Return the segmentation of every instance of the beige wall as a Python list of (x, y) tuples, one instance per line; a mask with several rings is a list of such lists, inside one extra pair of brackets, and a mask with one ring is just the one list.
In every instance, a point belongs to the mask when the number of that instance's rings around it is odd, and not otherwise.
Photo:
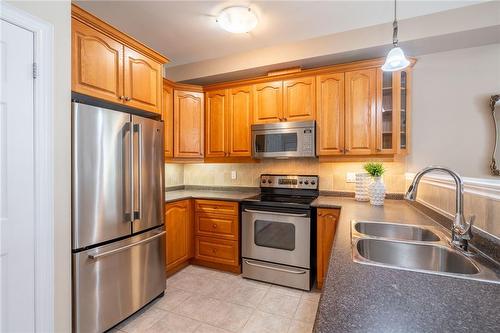
[[(414, 72), (413, 88), (412, 151), (407, 160), (408, 171), (413, 173), (426, 166), (433, 164), (449, 166), (465, 177), (472, 177), (478, 180), (487, 179), (490, 184), (498, 189), (500, 185), (500, 177), (491, 176), (489, 166), (494, 137), (494, 129), (488, 102), (491, 95), (500, 93), (500, 43), (485, 46), (419, 56)], [(493, 235), (500, 237), (500, 197), (493, 195), (486, 195), (480, 190), (469, 191), (466, 184), (464, 209), (466, 216), (476, 215), (476, 226)], [(450, 185), (432, 182), (423, 184), (419, 189), (418, 200), (451, 217), (455, 210), (455, 194)]]
[(431, 54), (419, 57), (414, 72), (413, 82), (412, 151), (407, 161), (409, 171), (414, 172), (430, 164), (439, 164), (451, 167), (464, 176), (469, 177), (490, 178), (489, 166), (493, 144), (494, 130), (491, 114), (488, 106), (489, 96), (500, 93), (500, 44)]
[(13, 5), (29, 13), (46, 21), (54, 26), (54, 71), (53, 75), (54, 83), (54, 121), (53, 125), (54, 131), (54, 166), (55, 170), (54, 185), (55, 205), (54, 203), (55, 225), (54, 237), (55, 243), (54, 263), (55, 273), (54, 326), (56, 332), (71, 332), (71, 226), (70, 205), (71, 191), (70, 184), (71, 180), (70, 157), (71, 142), (70, 113), (71, 89), (70, 52), (71, 38), (70, 1), (48, 2), (44, 1), (34, 2), (9, 2)]

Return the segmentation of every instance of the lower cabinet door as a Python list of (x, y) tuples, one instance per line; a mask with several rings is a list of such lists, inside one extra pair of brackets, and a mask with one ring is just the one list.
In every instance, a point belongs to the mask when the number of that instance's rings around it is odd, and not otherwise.
[(193, 246), (194, 228), (192, 219), (191, 200), (184, 200), (166, 204), (165, 211), (165, 223), (167, 231), (166, 262), (166, 268), (168, 272), (174, 269), (188, 260), (193, 257)]
[(328, 266), (331, 254), (338, 219), (341, 211), (337, 209), (323, 209), (319, 208), (317, 212), (317, 287), (321, 289), (328, 270)]
[(197, 236), (195, 242), (195, 258), (199, 260), (207, 261), (226, 265), (235, 266), (239, 266), (239, 258), (238, 241), (231, 241), (208, 237), (203, 237)]

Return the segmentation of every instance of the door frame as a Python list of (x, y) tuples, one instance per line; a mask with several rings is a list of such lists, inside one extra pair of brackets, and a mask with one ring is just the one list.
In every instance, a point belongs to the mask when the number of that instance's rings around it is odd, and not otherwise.
[(34, 182), (35, 191), (34, 195), (35, 211), (34, 220), (35, 224), (35, 251), (34, 255), (35, 289), (35, 331), (40, 332), (54, 332), (54, 208), (54, 198), (53, 181), (54, 177), (53, 154), (53, 64), (54, 30), (53, 25), (16, 7), (2, 1), (0, 5), (0, 19), (32, 32), (34, 39), (34, 61), (37, 65), (36, 74), (34, 81)]

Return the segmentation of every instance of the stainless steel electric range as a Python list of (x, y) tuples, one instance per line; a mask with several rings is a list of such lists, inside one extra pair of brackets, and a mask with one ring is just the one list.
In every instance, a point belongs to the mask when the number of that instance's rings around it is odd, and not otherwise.
[(315, 217), (311, 203), (318, 197), (318, 175), (281, 175), (263, 174), (260, 178), (261, 194), (243, 201), (241, 205), (242, 215), (242, 245), (243, 277), (254, 279), (310, 291), (313, 280), (311, 274), (314, 262), (311, 249), (315, 242)]

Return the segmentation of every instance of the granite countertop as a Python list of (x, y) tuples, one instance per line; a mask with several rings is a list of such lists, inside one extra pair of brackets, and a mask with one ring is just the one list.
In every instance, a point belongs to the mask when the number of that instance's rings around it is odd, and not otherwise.
[(239, 190), (230, 190), (226, 191), (218, 190), (206, 190), (186, 189), (184, 190), (179, 190), (169, 191), (165, 192), (165, 202), (167, 203), (190, 198), (199, 199), (226, 200), (224, 201), (241, 201), (256, 195), (259, 194), (259, 191), (247, 190), (237, 191)]
[(353, 262), (352, 257), (350, 229), (352, 219), (360, 220), (389, 221), (404, 223), (439, 226), (438, 224), (405, 201), (397, 200), (386, 200), (384, 207), (374, 207), (367, 203), (358, 202), (351, 198), (321, 196), (312, 203), (314, 207), (341, 208), (335, 239), (330, 259), (329, 268), (323, 288), (315, 324), (314, 332), (500, 332), (500, 284), (489, 283), (444, 276), (365, 265)]

